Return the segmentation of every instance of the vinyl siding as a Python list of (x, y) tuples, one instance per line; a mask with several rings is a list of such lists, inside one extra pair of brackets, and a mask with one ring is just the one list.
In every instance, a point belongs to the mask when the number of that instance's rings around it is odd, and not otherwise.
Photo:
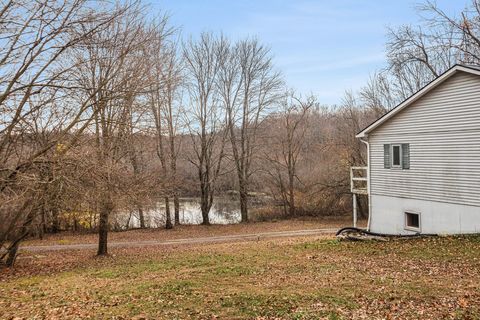
[[(474, 75), (459, 71), (437, 87), (376, 129), (369, 137), (371, 157), (371, 195), (381, 195), (476, 206), (480, 206), (480, 76)], [(384, 169), (383, 144), (395, 144), (398, 143), (410, 143), (410, 169)]]

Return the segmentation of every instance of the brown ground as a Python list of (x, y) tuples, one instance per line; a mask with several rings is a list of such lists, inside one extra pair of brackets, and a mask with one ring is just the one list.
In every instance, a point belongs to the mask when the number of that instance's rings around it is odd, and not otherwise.
[[(109, 242), (149, 241), (152, 240), (160, 241), (178, 239), (232, 235), (250, 234), (266, 232), (287, 231), (329, 228), (340, 228), (344, 226), (350, 226), (352, 222), (350, 217), (340, 218), (307, 218), (309, 217), (290, 220), (282, 220), (267, 222), (261, 222), (241, 224), (201, 226), (195, 225), (184, 225), (178, 226), (170, 230), (160, 229), (154, 229), (132, 230), (120, 232), (109, 232)], [(22, 246), (34, 246), (57, 245), (89, 243), (95, 243), (99, 240), (96, 233), (80, 234), (65, 233), (47, 235), (44, 239), (34, 239), (22, 242)], [(364, 225), (365, 221), (359, 224)]]
[[(20, 257), (16, 269), (0, 273), (0, 319), (18, 318), (60, 319), (309, 319), (480, 319), (480, 237), (443, 237), (383, 242), (339, 242), (331, 236), (320, 235), (303, 238), (280, 239), (229, 243), (161, 246), (133, 248), (112, 248), (110, 257), (98, 258), (90, 250), (56, 251), (39, 254), (25, 253)], [(266, 223), (255, 228), (266, 228), (274, 223)], [(203, 235), (201, 226), (192, 228)], [(242, 231), (245, 226), (236, 226)], [(222, 227), (211, 227), (216, 230)]]

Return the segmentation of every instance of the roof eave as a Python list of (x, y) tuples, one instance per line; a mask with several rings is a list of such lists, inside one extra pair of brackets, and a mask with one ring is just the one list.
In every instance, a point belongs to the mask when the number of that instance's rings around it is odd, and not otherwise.
[(470, 68), (466, 66), (459, 65), (455, 65), (416, 93), (411, 96), (403, 102), (381, 117), (361, 131), (356, 135), (356, 138), (364, 138), (369, 133), (394, 116), (402, 110), (417, 100), (422, 97), (428, 92), (440, 84), (451, 76), (458, 71), (462, 71), (473, 74), (480, 75), (480, 70), (475, 68)]

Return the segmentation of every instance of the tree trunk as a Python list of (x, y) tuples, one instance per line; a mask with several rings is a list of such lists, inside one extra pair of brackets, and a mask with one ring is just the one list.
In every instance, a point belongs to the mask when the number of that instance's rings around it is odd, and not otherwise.
[(143, 209), (141, 205), (138, 205), (138, 209), (140, 224), (140, 228), (144, 229), (145, 227), (146, 229), (145, 223), (145, 219)]
[(174, 207), (174, 211), (175, 225), (180, 225), (180, 217), (179, 213), (180, 211), (179, 198), (177, 193), (176, 190), (173, 196)]
[(289, 194), (289, 216), (291, 217), (295, 216), (296, 212), (295, 205), (295, 198), (293, 189), (290, 189)]
[(100, 212), (99, 227), (99, 239), (97, 255), (107, 255), (108, 251), (107, 250), (108, 226), (108, 213), (105, 209)]
[(46, 216), (46, 211), (44, 205), (41, 209), (41, 225), (39, 229), (39, 238), (42, 239), (43, 239), (44, 235), (47, 231)]
[(6, 262), (6, 266), (9, 267), (13, 267), (14, 264), (17, 256), (18, 246), (18, 244), (15, 244), (9, 251), (8, 256)]
[(241, 217), (241, 221), (244, 222), (248, 222), (249, 218), (248, 217), (248, 190), (247, 190), (245, 182), (241, 178), (239, 181), (239, 195), (240, 201)]
[(171, 219), (170, 208), (169, 197), (165, 197), (165, 213), (166, 217), (165, 228), (168, 229), (172, 229), (173, 227)]
[(170, 156), (170, 175), (171, 181), (174, 185), (173, 192), (174, 213), (174, 217), (175, 225), (180, 225), (179, 206), (179, 200), (177, 186), (177, 172), (176, 174), (177, 169), (175, 147), (175, 136), (174, 131), (171, 114), (172, 114), (171, 108), (171, 104), (169, 104), (170, 108), (169, 112), (170, 116), (168, 120), (169, 130), (169, 134), (170, 150), (169, 148)]
[(248, 222), (249, 218), (248, 217), (248, 196), (247, 192), (243, 191), (241, 191), (240, 194), (240, 200), (241, 218), (242, 222)]
[(201, 200), (201, 206), (202, 220), (202, 224), (205, 225), (210, 225), (209, 216), (210, 207), (208, 203), (209, 201), (209, 199), (208, 192), (202, 189)]
[[(359, 215), (359, 217), (364, 218), (366, 218), (368, 216), (365, 212), (364, 206), (363, 205), (364, 201), (362, 201), (362, 198), (367, 198), (362, 196), (357, 196), (356, 198), (357, 204), (359, 211), (358, 209)], [(367, 208), (368, 206), (368, 199), (367, 201)]]
[(210, 225), (209, 216), (209, 209), (202, 205), (201, 209), (202, 213), (202, 225)]
[(278, 178), (278, 183), (280, 190), (279, 189), (282, 202), (283, 212), (284, 217), (288, 216), (288, 207), (287, 209), (288, 203), (288, 198), (283, 181), (282, 175), (278, 167), (277, 166), (276, 170)]
[(113, 206), (110, 200), (104, 200), (100, 211), (99, 222), (99, 239), (97, 255), (101, 256), (102, 255), (107, 255), (108, 253), (107, 246), (109, 222), (109, 216), (112, 210), (113, 210)]
[(288, 199), (289, 205), (289, 214), (292, 218), (295, 214), (295, 203), (294, 184), (294, 178), (295, 180), (294, 174), (289, 174), (289, 191), (288, 189), (289, 197), (289, 201)]
[[(31, 209), (24, 221), (21, 228), (20, 229), (19, 235), (10, 245), (7, 249), (7, 258), (5, 262), (6, 267), (13, 267), (14, 264), (16, 259), (19, 246), (20, 242), (27, 237), (30, 226), (33, 221), (34, 217), (34, 211), (35, 210)], [(4, 260), (5, 255), (3, 255), (0, 259), (0, 260)], [(26, 206), (24, 206), (25, 210)]]
[(51, 232), (54, 233), (58, 233), (60, 230), (60, 225), (59, 216), (57, 208), (53, 207), (51, 211), (52, 217), (52, 227)]
[(126, 223), (124, 227), (126, 229), (124, 230), (128, 230), (130, 226), (130, 224), (131, 218), (133, 213), (131, 212), (130, 211), (129, 216)]

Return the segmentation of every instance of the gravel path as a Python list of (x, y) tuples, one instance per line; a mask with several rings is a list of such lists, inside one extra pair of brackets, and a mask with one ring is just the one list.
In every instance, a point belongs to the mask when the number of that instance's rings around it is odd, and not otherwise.
[[(166, 240), (158, 241), (154, 240), (142, 241), (116, 242), (109, 242), (108, 246), (111, 248), (114, 247), (138, 247), (164, 245), (198, 244), (227, 242), (260, 240), (276, 238), (310, 236), (330, 234), (334, 234), (337, 230), (337, 228), (325, 228), (321, 229), (315, 229), (288, 231), (266, 232), (261, 233), (243, 234), (221, 236), (190, 238)], [(96, 249), (98, 244), (90, 243), (84, 243), (82, 244), (47, 245), (43, 246), (21, 246), (20, 250), (24, 251), (35, 252), (58, 251), (63, 250), (75, 250)]]

